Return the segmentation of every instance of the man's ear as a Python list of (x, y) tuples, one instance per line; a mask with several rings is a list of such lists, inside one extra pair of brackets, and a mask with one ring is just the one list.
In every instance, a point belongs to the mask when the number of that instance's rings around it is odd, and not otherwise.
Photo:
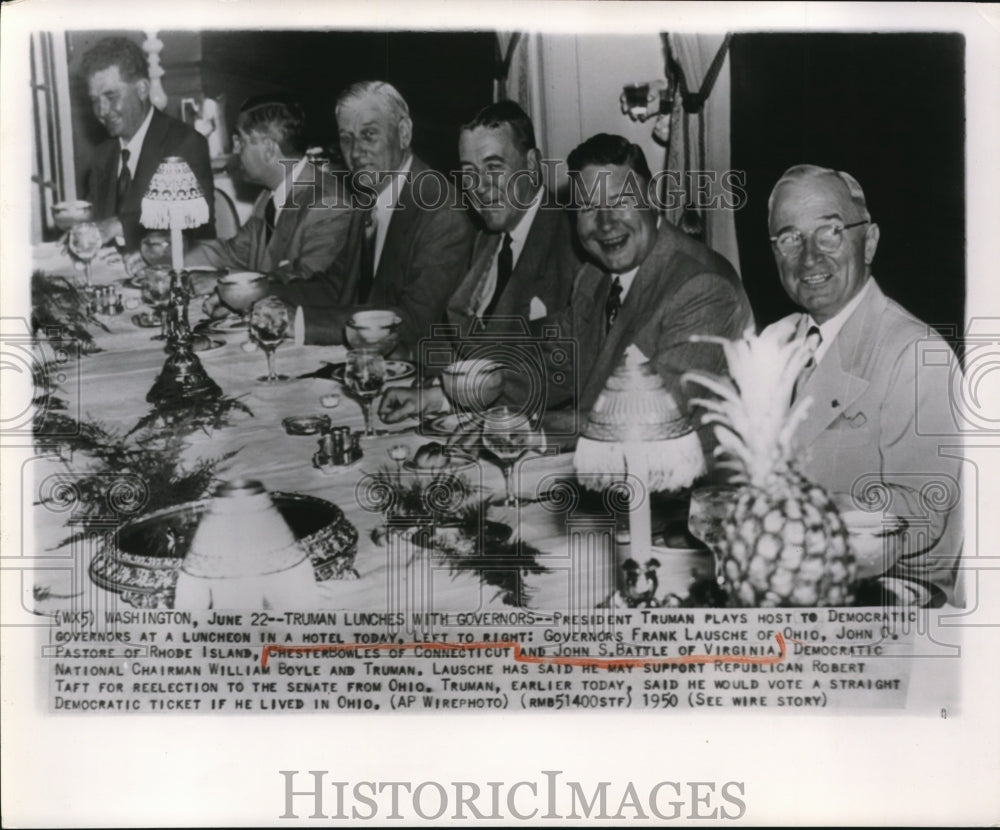
[(869, 266), (872, 264), (877, 248), (880, 236), (878, 224), (870, 223), (866, 231), (865, 242), (865, 264)]
[(543, 184), (542, 175), (540, 153), (537, 148), (533, 148), (526, 153), (527, 168), (531, 173), (536, 186), (540, 186)]
[(405, 150), (410, 148), (412, 136), (412, 120), (408, 117), (403, 117), (398, 124), (398, 129), (400, 149)]
[(141, 78), (135, 82), (135, 88), (140, 100), (144, 103), (148, 102), (150, 98), (150, 91), (151, 85), (149, 79)]

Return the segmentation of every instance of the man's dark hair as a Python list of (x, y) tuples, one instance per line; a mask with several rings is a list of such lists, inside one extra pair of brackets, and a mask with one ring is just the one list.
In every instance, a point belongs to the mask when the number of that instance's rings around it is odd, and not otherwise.
[(282, 153), (289, 157), (299, 157), (306, 151), (305, 120), (303, 109), (296, 101), (263, 96), (256, 96), (245, 101), (237, 117), (236, 129), (250, 135), (257, 134), (273, 139)]
[(113, 66), (118, 67), (121, 78), (125, 81), (130, 82), (149, 78), (148, 60), (145, 53), (137, 43), (125, 37), (110, 37), (100, 40), (84, 54), (81, 63), (82, 76), (89, 79), (93, 74)]
[(515, 138), (518, 149), (524, 153), (536, 149), (535, 134), (531, 119), (515, 101), (505, 100), (487, 105), (478, 112), (471, 121), (461, 127), (461, 131), (470, 131), (480, 127), (494, 129), (506, 124), (510, 125)]
[(644, 186), (648, 186), (653, 178), (643, 151), (640, 147), (621, 136), (602, 133), (591, 137), (571, 151), (567, 159), (569, 173), (579, 173), (587, 166), (621, 165), (629, 168), (641, 178)]

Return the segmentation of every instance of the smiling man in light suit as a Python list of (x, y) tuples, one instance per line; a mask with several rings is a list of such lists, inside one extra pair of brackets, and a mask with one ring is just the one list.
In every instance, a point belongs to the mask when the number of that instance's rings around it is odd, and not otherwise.
[(798, 165), (783, 173), (769, 199), (769, 232), (781, 281), (790, 298), (804, 310), (774, 323), (791, 337), (808, 338), (814, 345), (814, 359), (796, 385), (795, 398), (812, 397), (812, 406), (793, 436), (803, 475), (834, 493), (865, 495), (882, 492), (887, 511), (908, 521), (911, 527), (905, 536), (894, 536), (892, 575), (914, 579), (937, 588), (953, 599), (962, 539), (960, 516), (960, 462), (939, 447), (940, 438), (918, 430), (918, 418), (927, 425), (951, 422), (948, 374), (932, 371), (919, 378), (918, 346), (927, 342), (946, 351), (949, 347), (934, 331), (884, 294), (871, 274), (880, 235), (878, 225), (872, 221), (861, 185), (849, 174), (811, 165)]

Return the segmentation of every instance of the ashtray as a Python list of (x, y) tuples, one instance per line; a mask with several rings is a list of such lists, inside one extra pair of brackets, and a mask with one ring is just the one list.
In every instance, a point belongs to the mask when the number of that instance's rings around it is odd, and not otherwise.
[(143, 312), (132, 316), (132, 323), (138, 327), (147, 328), (160, 327), (162, 322), (154, 315), (147, 312)]
[(302, 436), (317, 435), (330, 429), (332, 419), (325, 415), (307, 415), (293, 416), (283, 419), (282, 423), (286, 433), (290, 435)]

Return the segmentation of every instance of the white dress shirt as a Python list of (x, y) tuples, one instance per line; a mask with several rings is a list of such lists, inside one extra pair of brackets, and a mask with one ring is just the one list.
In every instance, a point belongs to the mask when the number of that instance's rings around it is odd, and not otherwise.
[(870, 289), (872, 280), (868, 278), (863, 288), (833, 317), (821, 324), (817, 324), (810, 314), (804, 314), (803, 331), (808, 331), (809, 327), (817, 325), (820, 331), (821, 341), (814, 353), (814, 360), (818, 364), (835, 339), (841, 329), (854, 311), (860, 304)]
[[(516, 268), (517, 263), (524, 248), (527, 237), (542, 200), (544, 190), (540, 188), (536, 194), (531, 204), (521, 217), (514, 229), (507, 232), (511, 238), (512, 268)], [(497, 283), (498, 271), (498, 259), (502, 246), (501, 242), (494, 254), (484, 282), (479, 292), (475, 307), (477, 316), (482, 317), (493, 298)]]
[[(119, 139), (121, 149), (127, 149), (129, 152), (128, 166), (131, 177), (134, 179), (139, 158), (144, 140), (151, 122), (153, 111), (153, 106), (149, 106), (146, 116), (138, 129), (131, 139), (127, 142), (120, 138)], [(118, 173), (120, 176), (121, 170), (121, 162), (122, 156), (119, 157)]]
[(398, 203), (399, 196), (405, 183), (405, 176), (409, 173), (413, 157), (411, 153), (396, 172), (397, 181), (388, 181), (382, 191), (378, 194), (374, 208), (374, 215), (376, 223), (376, 233), (373, 266), (373, 273), (377, 272), (378, 267), (392, 213)]

